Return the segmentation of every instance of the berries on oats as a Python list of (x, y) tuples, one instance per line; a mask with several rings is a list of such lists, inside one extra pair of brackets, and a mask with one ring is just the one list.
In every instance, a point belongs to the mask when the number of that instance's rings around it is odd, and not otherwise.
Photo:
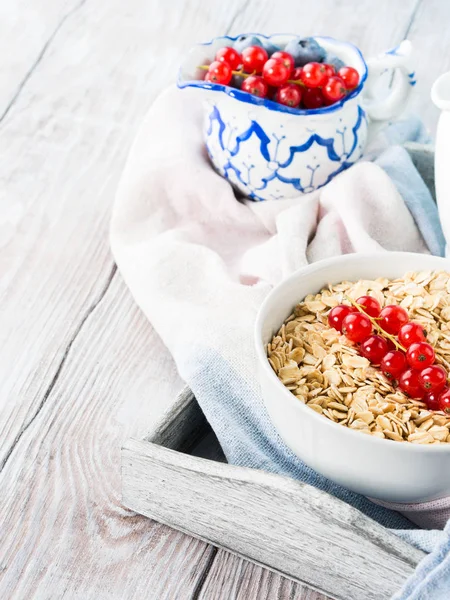
[(376, 319), (379, 315), (381, 310), (381, 306), (376, 298), (369, 296), (361, 296), (355, 301), (363, 310), (366, 314)]
[(266, 97), (268, 93), (268, 86), (263, 77), (256, 75), (252, 75), (244, 80), (241, 86), (241, 89), (256, 96), (261, 97)]
[(267, 84), (273, 86), (278, 87), (284, 84), (288, 81), (290, 74), (290, 69), (284, 64), (283, 60), (275, 58), (271, 58), (265, 63), (263, 67), (262, 74)]
[(428, 410), (437, 411), (441, 410), (440, 407), (440, 396), (446, 391), (450, 388), (443, 387), (445, 388), (440, 390), (430, 392), (425, 396), (424, 401), (426, 402)]
[(381, 370), (385, 376), (389, 379), (398, 379), (401, 373), (406, 369), (407, 365), (405, 354), (403, 352), (396, 350), (391, 350), (386, 353), (383, 357), (381, 361), (380, 366)]
[(378, 335), (372, 335), (362, 342), (360, 348), (360, 354), (369, 360), (373, 365), (378, 366), (381, 362), (383, 358), (388, 352), (388, 345), (385, 339)]
[(328, 316), (328, 322), (329, 326), (341, 332), (342, 332), (342, 324), (344, 319), (347, 315), (355, 312), (355, 310), (352, 306), (344, 305), (340, 305), (333, 308), (330, 312)]
[(298, 85), (288, 83), (283, 85), (278, 88), (275, 97), (276, 101), (284, 105), (295, 108), (299, 106), (302, 98), (302, 93)]
[(224, 85), (226, 85), (230, 82), (232, 75), (232, 70), (229, 64), (225, 62), (213, 61), (209, 66), (206, 79), (212, 82)]
[(355, 312), (348, 315), (343, 319), (342, 326), (342, 333), (351, 341), (355, 343), (361, 342), (367, 338), (372, 332), (372, 324), (367, 316), (359, 312)]
[(227, 63), (231, 68), (233, 70), (238, 70), (242, 62), (242, 57), (237, 51), (230, 47), (223, 47), (217, 51), (215, 58), (216, 61), (223, 62)]
[(250, 46), (244, 49), (242, 53), (242, 61), (244, 69), (247, 73), (256, 74), (260, 74), (262, 71), (265, 64), (268, 60), (268, 55), (266, 51), (263, 47), (255, 45), (256, 46)]
[(440, 410), (448, 414), (450, 414), (450, 389), (445, 389), (442, 393), (439, 398), (439, 406)]
[(433, 347), (429, 344), (425, 342), (419, 342), (417, 343), (411, 344), (406, 353), (406, 357), (409, 365), (414, 369), (420, 371), (425, 368), (430, 366), (434, 363), (435, 357), (435, 353)]
[(379, 324), (384, 331), (389, 334), (396, 335), (401, 327), (403, 325), (409, 321), (409, 319), (407, 311), (401, 307), (396, 305), (389, 305), (384, 307), (381, 311), (379, 315)]
[(410, 345), (414, 343), (421, 342), (426, 340), (426, 332), (420, 324), (413, 322), (409, 322), (401, 326), (398, 332), (398, 340), (405, 348), (409, 348)]
[(409, 396), (414, 399), (422, 399), (425, 397), (426, 393), (422, 387), (419, 380), (419, 375), (417, 371), (413, 369), (407, 369), (400, 374), (398, 381), (399, 387), (403, 392)]
[(445, 370), (442, 366), (438, 365), (433, 365), (423, 369), (419, 374), (419, 380), (422, 387), (428, 392), (439, 391), (443, 389), (447, 381), (447, 374)]

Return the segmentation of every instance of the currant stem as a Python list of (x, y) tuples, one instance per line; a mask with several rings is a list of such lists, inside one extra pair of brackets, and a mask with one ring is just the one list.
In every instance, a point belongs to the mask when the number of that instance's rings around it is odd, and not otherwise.
[(360, 312), (366, 316), (381, 336), (386, 338), (390, 340), (395, 346), (399, 350), (406, 352), (406, 348), (405, 348), (399, 343), (395, 337), (389, 334), (382, 329), (377, 320), (369, 315), (363, 310), (362, 306), (358, 304), (348, 296), (344, 294), (344, 296), (350, 303), (353, 306)]

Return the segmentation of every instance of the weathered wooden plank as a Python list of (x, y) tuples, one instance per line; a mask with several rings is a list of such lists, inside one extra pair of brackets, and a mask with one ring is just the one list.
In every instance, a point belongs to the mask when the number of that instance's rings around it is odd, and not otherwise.
[(9, 110), (21, 88), (27, 81), (45, 54), (48, 47), (64, 22), (79, 5), (84, 0), (34, 0), (32, 7), (27, 0), (16, 0), (12, 2), (3, 2), (0, 7), (0, 64), (0, 123)]
[(417, 81), (410, 108), (419, 115), (430, 129), (431, 134), (434, 138), (436, 132), (436, 128), (439, 111), (430, 100), (430, 88), (438, 76), (450, 69), (450, 38), (449, 34), (450, 12), (450, 3), (442, 0), (418, 0), (417, 9), (411, 22), (408, 35), (415, 48), (414, 60), (416, 65), (416, 77)]
[(199, 600), (249, 600), (327, 600), (328, 597), (303, 585), (288, 579), (227, 552), (219, 549), (216, 555), (201, 589)]
[[(97, 600), (102, 597), (129, 598), (189, 598), (198, 586), (214, 552), (201, 542), (195, 541), (123, 508), (120, 489), (120, 448), (122, 440), (134, 433), (145, 434), (154, 409), (150, 391), (158, 389), (163, 398), (172, 392), (173, 366), (161, 357), (162, 345), (145, 325), (144, 319), (119, 278), (115, 278), (106, 297), (97, 305), (95, 318), (89, 318), (74, 342), (49, 398), (34, 421), (18, 442), (0, 477), (2, 528), (0, 551), (0, 598), (58, 598), (64, 596)], [(142, 356), (146, 357), (149, 366), (143, 374)]]
[(129, 440), (124, 445), (122, 460), (123, 501), (126, 506), (140, 513), (199, 537), (297, 580), (333, 597), (344, 600), (382, 600), (393, 595), (425, 554), (408, 544), (352, 507), (319, 490), (285, 477), (250, 469), (222, 464), (182, 454), (145, 441)]

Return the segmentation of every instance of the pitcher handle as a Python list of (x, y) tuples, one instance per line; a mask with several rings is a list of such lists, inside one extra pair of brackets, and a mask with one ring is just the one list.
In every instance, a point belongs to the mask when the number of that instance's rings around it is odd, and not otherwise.
[[(412, 68), (411, 59), (412, 45), (409, 40), (404, 40), (396, 47), (382, 54), (367, 61), (368, 71), (368, 77), (364, 87), (364, 104), (370, 118), (377, 121), (391, 119), (398, 115), (404, 108), (407, 100), (416, 82), (414, 69)], [(387, 71), (395, 69), (398, 71), (389, 94), (380, 100), (377, 90), (381, 75)]]

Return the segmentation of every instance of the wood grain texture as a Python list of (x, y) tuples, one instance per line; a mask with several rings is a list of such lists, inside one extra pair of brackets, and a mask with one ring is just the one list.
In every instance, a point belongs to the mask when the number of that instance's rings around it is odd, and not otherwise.
[[(426, 74), (427, 62), (436, 61), (436, 42), (443, 50), (432, 68), (444, 70), (448, 5), (442, 0), (390, 2), (316, 0), (306, 6), (291, 0), (172, 1), (116, 0), (17, 0), (0, 4), (0, 239), (0, 471), (2, 529), (0, 547), (0, 598), (117, 598), (148, 597), (186, 598), (197, 595), (215, 550), (122, 509), (119, 491), (119, 447), (127, 436), (143, 437), (182, 385), (172, 362), (153, 329), (140, 314), (116, 271), (108, 250), (108, 222), (116, 185), (134, 134), (153, 99), (173, 78), (182, 54), (192, 43), (226, 32), (287, 30), (331, 34), (357, 42), (370, 55), (398, 42), (409, 28), (413, 41), (423, 48), (418, 72)], [(429, 120), (436, 118), (426, 89), (417, 89), (415, 102)], [(260, 599), (276, 597), (275, 588), (261, 587)], [(170, 564), (163, 559), (167, 549)]]
[(255, 561), (341, 600), (382, 600), (389, 597), (400, 587), (416, 565), (425, 555), (352, 507), (313, 487), (284, 477), (251, 469), (222, 464), (186, 455), (148, 442), (130, 439), (125, 443), (122, 458), (123, 499), (125, 505), (135, 511), (197, 536), (202, 539)]
[(198, 600), (246, 600), (250, 599), (293, 600), (323, 600), (325, 595), (301, 585), (239, 557), (219, 549), (216, 555), (202, 587)]
[(416, 65), (417, 85), (411, 100), (411, 110), (419, 114), (429, 128), (432, 136), (435, 136), (437, 122), (440, 112), (431, 101), (430, 96), (431, 87), (438, 76), (450, 69), (450, 38), (449, 34), (450, 12), (450, 2), (444, 2), (440, 0), (419, 0), (409, 27), (408, 36), (415, 48), (414, 60)]

